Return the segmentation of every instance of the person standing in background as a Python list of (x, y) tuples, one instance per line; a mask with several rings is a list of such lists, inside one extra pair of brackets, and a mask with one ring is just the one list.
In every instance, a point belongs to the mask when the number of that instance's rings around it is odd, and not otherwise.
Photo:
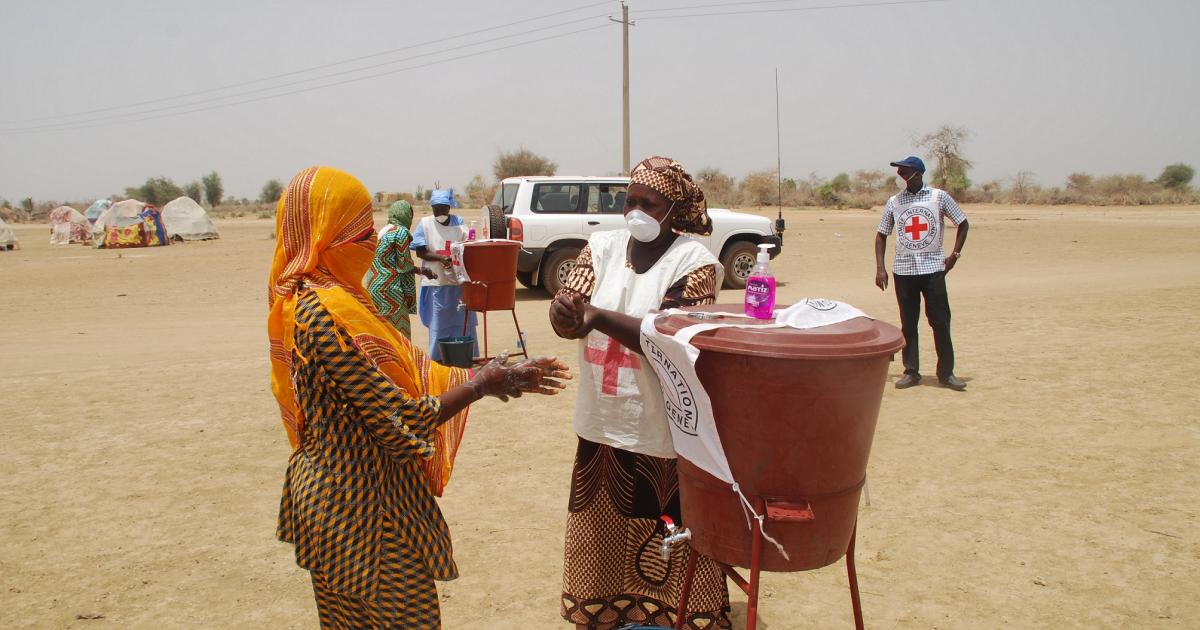
[[(896, 229), (896, 249), (893, 265), (895, 288), (905, 342), (903, 353), (904, 375), (894, 384), (897, 389), (909, 388), (920, 383), (918, 332), (921, 302), (924, 297), (927, 319), (933, 331), (936, 352), (938, 356), (937, 375), (940, 383), (957, 391), (964, 391), (967, 385), (954, 374), (954, 351), (950, 333), (951, 314), (945, 277), (958, 263), (969, 229), (967, 216), (947, 192), (923, 184), (924, 162), (916, 156), (910, 156), (890, 164), (904, 182), (904, 188), (888, 200), (877, 228), (874, 248), (876, 265), (875, 286), (886, 291), (888, 278), (884, 262), (887, 236)], [(953, 250), (947, 255), (943, 251), (944, 220), (947, 216), (957, 227)]]
[(372, 300), (378, 311), (406, 338), (411, 338), (410, 315), (416, 311), (416, 283), (415, 274), (420, 274), (429, 279), (437, 278), (431, 269), (414, 267), (408, 248), (412, 240), (411, 227), (414, 213), (409, 202), (401, 200), (394, 203), (389, 210), (388, 223), (380, 232), (368, 288)]
[[(451, 269), (450, 243), (465, 240), (465, 228), (463, 219), (450, 213), (451, 208), (458, 208), (458, 203), (454, 198), (453, 189), (438, 189), (431, 193), (430, 203), (433, 211), (433, 216), (422, 219), (413, 234), (412, 249), (423, 262), (423, 267), (433, 272), (437, 278), (427, 280), (421, 285), (418, 309), (422, 323), (429, 331), (428, 354), (435, 361), (443, 360), (438, 342), (438, 338), (458, 336), (476, 336), (476, 315), (462, 307), (462, 291)], [(474, 353), (478, 355), (478, 343)]]

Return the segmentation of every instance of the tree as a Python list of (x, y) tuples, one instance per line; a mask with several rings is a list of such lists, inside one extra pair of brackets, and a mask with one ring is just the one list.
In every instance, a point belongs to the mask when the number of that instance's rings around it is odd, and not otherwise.
[(1183, 190), (1187, 188), (1195, 174), (1194, 170), (1191, 166), (1181, 163), (1177, 163), (1165, 167), (1156, 182), (1166, 188)]
[(749, 172), (739, 184), (739, 189), (742, 205), (759, 207), (764, 206), (772, 206), (776, 204), (779, 191), (778, 172), (774, 169)]
[(185, 195), (197, 203), (201, 203), (203, 201), (201, 184), (197, 181), (190, 181), (182, 187)]
[(26, 220), (31, 220), (33, 215), (34, 205), (33, 199), (31, 197), (27, 197), (21, 201), (21, 207), (26, 214)]
[(1034, 190), (1036, 185), (1033, 171), (1021, 171), (1013, 178), (1012, 191), (1013, 201), (1019, 203), (1028, 203), (1030, 195)]
[(471, 206), (481, 208), (487, 205), (491, 200), (495, 187), (491, 185), (480, 175), (476, 174), (465, 187), (465, 193)]
[(871, 193), (881, 190), (884, 186), (892, 177), (889, 173), (879, 170), (858, 170), (855, 173), (851, 182), (851, 190), (856, 193), (862, 194)]
[(1085, 172), (1078, 172), (1070, 174), (1067, 178), (1067, 189), (1076, 192), (1088, 192), (1093, 183), (1093, 176)]
[(130, 187), (125, 189), (125, 196), (138, 199), (146, 203), (160, 207), (168, 202), (184, 195), (184, 191), (169, 178), (164, 176), (148, 178), (141, 187)]
[(280, 181), (276, 179), (272, 179), (265, 183), (261, 191), (259, 201), (266, 203), (273, 203), (278, 201), (282, 195), (283, 191), (283, 187)]
[(962, 155), (961, 147), (970, 133), (964, 128), (944, 125), (937, 130), (914, 140), (916, 145), (926, 150), (936, 163), (933, 178), (934, 186), (944, 189), (954, 195), (960, 195), (968, 189), (971, 183), (966, 173), (973, 164)]
[(547, 158), (536, 154), (523, 147), (515, 151), (507, 152), (500, 152), (493, 164), (493, 172), (497, 181), (501, 181), (507, 177), (524, 176), (554, 175), (558, 165)]
[(717, 168), (703, 168), (697, 172), (695, 180), (705, 194), (706, 200), (709, 205), (719, 207), (737, 205), (736, 181), (731, 177), (725, 174)]
[(219, 205), (223, 197), (223, 188), (220, 176), (215, 170), (209, 174), (202, 177), (202, 184), (204, 189), (205, 197), (209, 205), (213, 207)]

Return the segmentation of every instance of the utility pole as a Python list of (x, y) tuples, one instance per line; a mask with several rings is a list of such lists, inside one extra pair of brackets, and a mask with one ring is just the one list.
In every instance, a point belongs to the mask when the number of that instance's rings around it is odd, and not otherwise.
[(629, 28), (632, 24), (629, 20), (629, 9), (623, 0), (621, 0), (622, 19), (618, 21), (610, 17), (610, 21), (622, 23), (622, 87), (623, 135), (623, 172), (628, 173), (630, 166), (630, 118), (629, 95)]

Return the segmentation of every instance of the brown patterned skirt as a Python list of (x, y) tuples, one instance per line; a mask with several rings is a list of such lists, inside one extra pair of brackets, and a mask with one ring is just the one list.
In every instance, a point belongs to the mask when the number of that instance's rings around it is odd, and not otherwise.
[[(678, 482), (675, 460), (638, 454), (580, 439), (573, 470), (565, 546), (564, 577), (561, 612), (564, 619), (588, 630), (606, 630), (630, 622), (673, 626), (688, 552), (686, 545), (676, 545), (667, 561), (659, 553), (665, 527), (659, 517), (666, 514), (683, 527), (679, 507)], [(729, 628), (729, 601), (724, 575), (714, 562), (701, 556), (697, 566), (690, 597), (687, 629)]]

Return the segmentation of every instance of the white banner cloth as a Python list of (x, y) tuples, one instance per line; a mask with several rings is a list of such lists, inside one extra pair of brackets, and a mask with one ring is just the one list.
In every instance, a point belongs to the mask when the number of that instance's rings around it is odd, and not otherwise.
[[(809, 298), (775, 313), (775, 324), (736, 323), (698, 319), (699, 323), (682, 328), (672, 336), (659, 333), (654, 324), (655, 317), (662, 314), (688, 315), (685, 311), (673, 309), (660, 313), (648, 313), (641, 322), (641, 343), (644, 354), (658, 377), (662, 390), (667, 418), (676, 454), (731, 486), (731, 490), (738, 494), (748, 515), (753, 514), (765, 539), (771, 542), (786, 559), (787, 553), (762, 529), (764, 516), (759, 514), (745, 497), (733, 476), (717, 430), (710, 397), (696, 374), (695, 365), (701, 351), (690, 342), (697, 334), (719, 328), (784, 328), (809, 329), (838, 323), (866, 315), (860, 310), (842, 302)], [(711, 313), (724, 319), (749, 319), (744, 314), (724, 313)]]

